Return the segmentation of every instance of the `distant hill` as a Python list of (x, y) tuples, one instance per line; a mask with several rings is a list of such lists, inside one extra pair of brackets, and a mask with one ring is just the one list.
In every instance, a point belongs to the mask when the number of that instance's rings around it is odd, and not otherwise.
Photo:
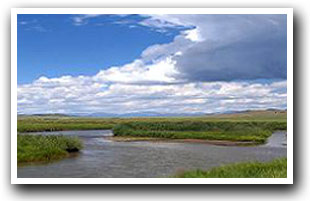
[(203, 116), (206, 114), (204, 113), (165, 113), (149, 112), (145, 111), (147, 112), (142, 112), (126, 113), (122, 114), (108, 113), (77, 113), (57, 114), (33, 114), (29, 115), (23, 114), (18, 114), (18, 116), (23, 117), (23, 116), (44, 117), (52, 118), (61, 117), (95, 117), (114, 118), (120, 118), (139, 117), (180, 117), (185, 116), (183, 117), (196, 116)]
[(269, 109), (265, 110), (250, 110), (233, 112), (218, 114), (213, 114), (205, 116), (208, 118), (223, 119), (244, 119), (248, 120), (255, 119), (272, 119), (276, 120), (283, 119), (283, 120), (287, 119), (287, 111), (285, 110), (272, 109)]
[(45, 114), (18, 114), (18, 116), (33, 116), (48, 117), (69, 117), (72, 115), (57, 113), (49, 113)]
[(266, 110), (257, 110), (235, 111), (228, 111), (221, 113), (209, 113), (211, 114), (203, 113), (167, 113), (147, 112), (149, 111), (144, 112), (126, 113), (122, 114), (106, 113), (74, 113), (62, 114), (58, 113), (46, 114), (31, 114), (33, 115), (17, 114), (21, 117), (26, 116), (55, 118), (60, 117), (88, 117), (119, 118), (142, 117), (198, 117), (226, 119), (253, 119), (286, 119), (287, 114), (286, 110), (268, 109)]
[(77, 114), (71, 114), (75, 116), (94, 117), (116, 117), (120, 118), (133, 117), (168, 117), (187, 116), (202, 116), (206, 114), (204, 113), (162, 113), (152, 112), (144, 111), (146, 112), (142, 112), (126, 113), (122, 114), (104, 113), (97, 113), (81, 114), (75, 113)]

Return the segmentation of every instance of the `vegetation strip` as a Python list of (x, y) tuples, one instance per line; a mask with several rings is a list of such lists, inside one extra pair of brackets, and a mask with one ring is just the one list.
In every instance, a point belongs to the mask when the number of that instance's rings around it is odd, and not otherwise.
[(113, 132), (115, 136), (147, 137), (174, 139), (190, 139), (236, 141), (245, 142), (250, 142), (258, 144), (265, 143), (274, 130), (286, 130), (286, 122), (278, 121), (245, 121), (236, 122), (228, 121), (158, 121), (154, 121), (152, 122), (145, 121), (121, 123), (113, 127)]
[(25, 135), (17, 134), (17, 159), (19, 165), (24, 163), (33, 162), (47, 162), (61, 159), (68, 156), (72, 152), (76, 152), (80, 150), (83, 146), (81, 140), (77, 137), (54, 136), (32, 135)]
[[(281, 130), (286, 129), (286, 111), (248, 111), (248, 112), (232, 114), (222, 115), (214, 115), (194, 117), (164, 117), (144, 118), (140, 117), (132, 118), (102, 118), (80, 117), (69, 116), (53, 115), (19, 115), (17, 124), (18, 128), (17, 127), (18, 132), (28, 132), (51, 131), (76, 130), (89, 130), (108, 129), (112, 129), (115, 125), (119, 124), (139, 122), (150, 122), (148, 123), (157, 122), (169, 122), (179, 124), (183, 122), (214, 122), (220, 124), (217, 122), (231, 122), (232, 124), (240, 122), (251, 122), (266, 123), (266, 126), (273, 124), (274, 125), (280, 124), (282, 128)], [(275, 128), (271, 128), (272, 131)]]
[(281, 159), (277, 159), (270, 162), (265, 163), (259, 162), (252, 162), (232, 164), (214, 168), (208, 171), (200, 170), (196, 170), (183, 172), (176, 175), (173, 177), (184, 178), (287, 178), (287, 158), (281, 158)]

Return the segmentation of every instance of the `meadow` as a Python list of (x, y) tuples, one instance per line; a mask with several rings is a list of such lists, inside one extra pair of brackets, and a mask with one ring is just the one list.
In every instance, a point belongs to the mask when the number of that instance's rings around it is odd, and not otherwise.
[[(151, 123), (155, 123), (168, 122), (172, 124), (175, 123), (179, 125), (183, 122), (198, 122), (202, 123), (207, 122), (220, 122), (219, 125), (223, 122), (232, 122), (232, 124), (243, 122), (251, 122), (266, 123), (265, 127), (271, 126), (270, 129), (276, 129), (277, 124), (282, 124), (281, 129), (286, 129), (286, 111), (248, 111), (250, 112), (237, 113), (233, 114), (217, 115), (211, 115), (192, 117), (153, 117), (143, 118), (139, 117), (135, 118), (115, 118), (77, 117), (71, 116), (43, 115), (18, 116), (17, 125), (17, 132), (28, 132), (51, 131), (76, 130), (90, 130), (113, 129), (115, 125), (130, 123), (142, 122)], [(186, 128), (183, 125), (182, 129)]]
[(48, 162), (61, 159), (69, 156), (70, 153), (74, 152), (78, 152), (83, 147), (82, 143), (80, 139), (76, 137), (54, 136), (30, 135), (25, 135), (17, 134), (17, 161), (19, 165), (24, 163), (35, 162)]
[(196, 170), (188, 171), (176, 174), (174, 177), (183, 178), (287, 178), (287, 158), (281, 158), (280, 159), (276, 159), (270, 162), (262, 163), (264, 162), (252, 162), (240, 163), (232, 164), (214, 168), (208, 171), (200, 170)]

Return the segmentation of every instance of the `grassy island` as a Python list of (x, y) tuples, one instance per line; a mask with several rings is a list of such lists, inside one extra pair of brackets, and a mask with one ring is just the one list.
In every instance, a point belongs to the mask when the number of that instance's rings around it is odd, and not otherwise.
[(212, 140), (235, 141), (246, 142), (250, 142), (254, 144), (260, 144), (265, 143), (274, 130), (286, 130), (286, 122), (278, 121), (234, 121), (212, 120), (213, 121), (192, 120), (158, 121), (154, 120), (152, 121), (145, 121), (121, 123), (113, 127), (113, 132), (115, 136), (147, 137), (169, 139), (189, 139)]

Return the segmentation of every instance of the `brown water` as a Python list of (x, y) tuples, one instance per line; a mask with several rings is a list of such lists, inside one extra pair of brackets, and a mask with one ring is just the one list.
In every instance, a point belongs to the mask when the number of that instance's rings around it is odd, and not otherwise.
[(280, 157), (285, 157), (287, 153), (286, 144), (286, 132), (275, 132), (264, 145), (248, 147), (220, 146), (192, 143), (154, 142), (116, 142), (110, 140), (106, 137), (114, 135), (111, 130), (98, 130), (94, 131), (70, 131), (54, 132), (32, 133), (33, 134), (78, 136), (83, 140), (84, 148), (77, 156), (51, 163), (42, 165), (31, 165), (22, 167), (18, 167), (17, 173), (19, 178), (86, 178), (98, 178), (119, 177), (123, 178), (128, 177), (167, 177), (173, 175), (179, 171), (194, 169), (209, 169), (216, 166), (230, 163), (248, 161), (268, 161)]

